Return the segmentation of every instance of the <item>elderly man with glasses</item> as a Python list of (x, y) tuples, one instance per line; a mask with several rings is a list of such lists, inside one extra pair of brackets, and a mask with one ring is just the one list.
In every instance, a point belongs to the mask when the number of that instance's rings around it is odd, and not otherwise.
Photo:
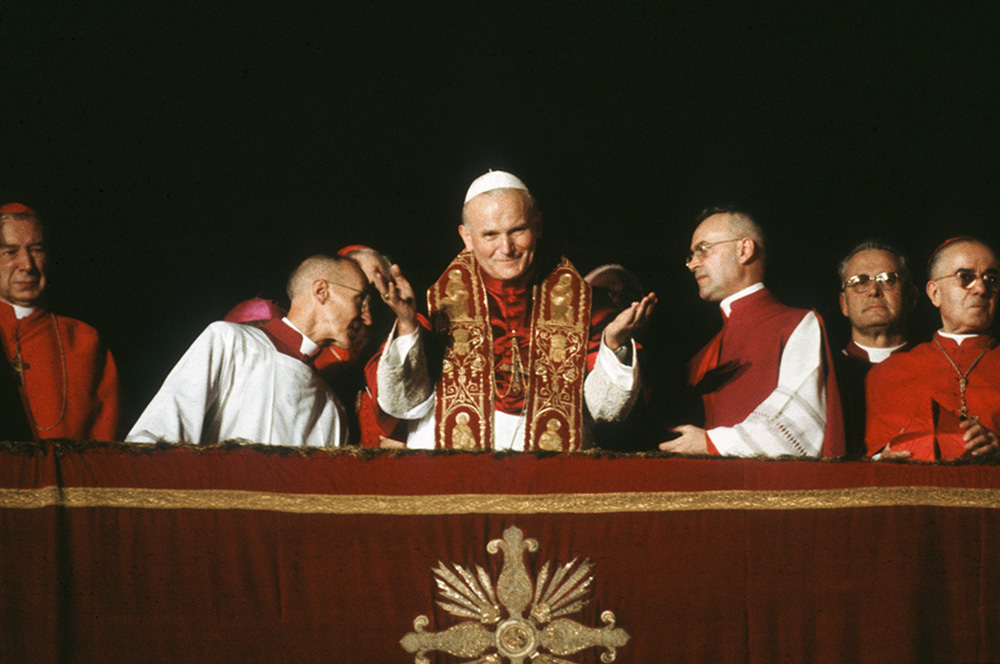
[(288, 293), (291, 303), (287, 316), (270, 320), (263, 327), (220, 321), (210, 325), (181, 358), (125, 439), (131, 442), (178, 442), (206, 444), (235, 439), (267, 444), (295, 446), (333, 446), (345, 443), (344, 410), (333, 392), (314, 369), (313, 361), (327, 343), (349, 349), (363, 325), (362, 317), (368, 306), (367, 278), (352, 259), (317, 255), (304, 260), (288, 279)]
[(784, 306), (764, 287), (765, 241), (759, 225), (746, 213), (730, 208), (713, 208), (701, 213), (686, 264), (695, 278), (701, 299), (719, 303), (725, 324), (719, 334), (693, 358), (689, 366), (689, 382), (702, 396), (705, 409), (705, 428), (687, 424), (673, 429), (680, 436), (660, 444), (661, 450), (685, 454), (715, 454), (739, 456), (838, 456), (844, 453), (843, 425), (839, 399), (822, 322), (816, 312)]
[(870, 371), (866, 382), (867, 402), (866, 444), (869, 455), (927, 461), (965, 457), (996, 456), (1000, 447), (997, 433), (1000, 429), (1000, 349), (989, 331), (995, 315), (1000, 279), (1000, 265), (993, 249), (977, 239), (963, 236), (946, 241), (933, 252), (928, 262), (927, 295), (939, 311), (943, 325), (931, 341), (917, 346), (908, 352), (894, 355)]
[(854, 247), (838, 265), (840, 309), (851, 325), (851, 339), (834, 361), (844, 414), (847, 455), (853, 457), (864, 457), (866, 452), (864, 440), (865, 416), (865, 379), (871, 367), (883, 361), (893, 354), (910, 349), (905, 334), (906, 319), (916, 303), (917, 295), (905, 257), (896, 249), (879, 241), (867, 240)]

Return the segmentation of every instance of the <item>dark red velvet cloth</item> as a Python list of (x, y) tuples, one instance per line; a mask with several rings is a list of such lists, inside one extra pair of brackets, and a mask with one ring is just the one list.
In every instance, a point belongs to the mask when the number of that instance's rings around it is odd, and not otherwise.
[[(992, 662), (1000, 659), (1000, 504), (982, 504), (982, 491), (1000, 488), (1000, 466), (947, 466), (712, 459), (412, 453), (365, 458), (321, 451), (173, 448), (137, 453), (109, 447), (71, 448), (48, 444), (0, 451), (0, 662), (109, 662), (386, 663), (415, 661), (399, 644), (419, 614), (431, 617), (430, 631), (440, 631), (460, 621), (439, 608), (432, 570), (439, 562), (484, 567), (495, 582), (504, 556), (488, 554), (485, 546), (513, 524), (540, 545), (524, 559), (533, 579), (546, 561), (558, 564), (589, 557), (595, 564), (592, 601), (572, 619), (596, 628), (601, 612), (609, 609), (632, 638), (619, 652), (617, 662)], [(809, 501), (822, 490), (879, 488), (872, 495), (908, 487), (954, 489), (953, 496), (977, 496), (975, 506), (923, 506), (920, 498), (887, 507), (822, 507)], [(421, 514), (389, 514), (378, 505), (356, 514), (318, 508), (325, 496), (429, 497)], [(434, 513), (433, 498), (464, 495), (529, 496), (524, 514), (485, 508), (472, 514)], [(596, 513), (583, 502), (579, 512), (546, 513), (576, 496), (633, 493), (634, 503), (613, 513)], [(731, 503), (708, 509), (642, 508), (644, 498), (666, 492), (693, 498), (719, 494)], [(121, 489), (99, 494), (117, 506), (85, 506), (88, 489)], [(181, 507), (189, 496), (219, 498), (218, 507)], [(751, 509), (755, 496), (774, 496), (777, 509)], [(598, 662), (599, 648), (565, 657), (573, 661)], [(469, 661), (430, 653), (431, 662)], [(298, 499), (315, 513), (293, 511)]]

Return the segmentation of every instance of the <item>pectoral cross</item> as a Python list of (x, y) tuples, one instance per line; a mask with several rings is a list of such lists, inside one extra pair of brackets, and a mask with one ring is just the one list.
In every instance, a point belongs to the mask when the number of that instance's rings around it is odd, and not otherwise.
[(19, 349), (14, 356), (11, 364), (15, 372), (17, 373), (20, 386), (24, 386), (25, 382), (24, 375), (25, 370), (30, 368), (30, 365), (22, 360), (23, 359)]
[(511, 362), (504, 361), (499, 364), (498, 368), (502, 371), (510, 371), (511, 375), (511, 381), (506, 392), (501, 396), (506, 396), (511, 394), (518, 395), (522, 395), (524, 388), (524, 383), (526, 379), (527, 368), (523, 366), (523, 362), (520, 355), (520, 346), (516, 337), (511, 333)]
[(516, 394), (521, 394), (523, 390), (522, 383), (522, 369), (520, 359), (519, 345), (516, 338), (512, 338), (512, 343), (514, 347), (512, 355), (512, 375), (511, 390)]

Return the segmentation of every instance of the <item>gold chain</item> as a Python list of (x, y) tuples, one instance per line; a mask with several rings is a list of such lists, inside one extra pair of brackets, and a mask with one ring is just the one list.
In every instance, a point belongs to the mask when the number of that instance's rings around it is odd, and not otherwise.
[[(530, 379), (522, 357), (520, 344), (507, 316), (507, 312), (501, 297), (500, 306), (510, 343), (511, 349), (511, 380), (501, 397), (506, 397), (512, 394), (523, 397), (526, 393), (527, 383)], [(529, 353), (531, 340), (531, 316), (529, 312), (528, 317), (529, 341)]]
[(964, 373), (961, 371), (955, 362), (940, 343), (936, 337), (933, 338), (934, 343), (944, 355), (959, 377), (960, 397), (961, 402), (960, 415), (963, 420), (967, 419), (968, 415), (968, 410), (965, 396), (968, 383), (968, 377), (979, 362), (992, 347), (992, 344), (988, 343), (981, 353), (980, 353)]
[[(33, 427), (40, 432), (50, 431), (62, 422), (66, 414), (68, 395), (68, 378), (65, 354), (60, 330), (55, 314), (50, 313), (56, 336), (60, 355), (62, 375), (62, 402), (60, 415), (53, 425), (46, 427), (40, 426), (34, 417), (30, 402), (26, 409), (28, 417)], [(19, 324), (15, 329), (16, 359), (19, 365), (23, 366), (23, 359), (19, 335)], [(27, 394), (25, 373), (22, 368), (19, 373)]]

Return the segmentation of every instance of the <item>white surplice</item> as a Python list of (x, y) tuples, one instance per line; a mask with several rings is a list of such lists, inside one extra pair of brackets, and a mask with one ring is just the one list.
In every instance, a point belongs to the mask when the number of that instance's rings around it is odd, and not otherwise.
[(268, 336), (257, 327), (217, 321), (206, 328), (175, 366), (125, 439), (130, 442), (158, 442), (212, 443), (233, 439), (276, 445), (327, 447), (341, 445), (347, 439), (343, 408), (330, 389), (314, 370), (301, 360), (279, 352)]
[[(378, 404), (383, 411), (408, 423), (407, 449), (435, 449), (435, 392), (429, 378), (420, 330), (397, 338), (393, 328), (378, 365)], [(628, 416), (641, 390), (641, 381), (634, 342), (618, 351), (612, 351), (601, 341), (594, 370), (587, 375), (584, 385), (585, 410), (582, 439), (584, 448), (590, 445), (589, 423), (593, 421), (619, 421)], [(493, 409), (494, 449), (522, 451), (524, 447), (525, 425), (523, 414), (512, 414)], [(627, 364), (621, 361), (623, 357), (629, 360)]]

